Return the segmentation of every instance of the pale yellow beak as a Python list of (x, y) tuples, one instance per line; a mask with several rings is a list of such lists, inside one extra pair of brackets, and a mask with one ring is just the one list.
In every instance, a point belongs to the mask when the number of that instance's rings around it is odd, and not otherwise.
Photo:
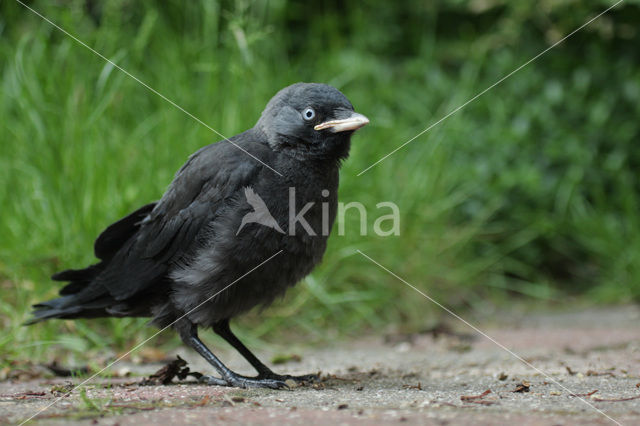
[(333, 133), (359, 129), (369, 123), (369, 119), (365, 116), (361, 114), (353, 112), (350, 116), (344, 119), (334, 120), (329, 121), (321, 123), (313, 127), (317, 131), (326, 129), (330, 129)]

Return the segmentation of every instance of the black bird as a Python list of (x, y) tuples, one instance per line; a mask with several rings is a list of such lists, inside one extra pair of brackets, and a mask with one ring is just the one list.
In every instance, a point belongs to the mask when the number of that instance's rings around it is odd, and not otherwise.
[[(246, 348), (230, 330), (230, 319), (258, 305), (267, 305), (312, 271), (323, 255), (329, 231), (336, 215), (339, 166), (348, 155), (352, 133), (369, 122), (366, 117), (355, 112), (351, 103), (340, 91), (328, 85), (313, 83), (297, 83), (281, 90), (271, 99), (254, 127), (229, 139), (203, 147), (189, 157), (159, 201), (148, 204), (106, 228), (95, 242), (94, 249), (98, 262), (83, 269), (62, 271), (52, 276), (52, 280), (69, 282), (60, 291), (60, 297), (34, 305), (33, 317), (28, 324), (52, 318), (151, 317), (153, 324), (161, 328), (172, 326), (187, 345), (194, 349), (216, 369), (220, 377), (204, 376), (202, 380), (207, 383), (225, 386), (283, 388), (286, 380), (312, 380), (313, 376), (296, 377), (274, 373)], [(258, 372), (256, 377), (242, 376), (228, 369), (198, 338), (197, 327), (210, 327), (243, 355)], [(267, 226), (259, 220), (241, 222), (249, 214), (268, 218)], [(261, 212), (263, 203), (269, 212)]]

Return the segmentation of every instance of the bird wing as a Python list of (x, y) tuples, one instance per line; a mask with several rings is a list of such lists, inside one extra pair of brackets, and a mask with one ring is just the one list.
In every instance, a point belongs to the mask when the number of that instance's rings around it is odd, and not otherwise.
[(125, 217), (107, 227), (99, 236), (96, 240), (94, 246), (95, 257), (104, 261), (108, 261), (126, 242), (130, 237), (138, 231), (141, 222), (155, 207), (157, 203), (151, 203), (142, 207)]
[[(250, 183), (262, 166), (228, 143), (223, 142), (210, 145), (193, 154), (177, 174), (164, 196), (141, 223), (138, 232), (113, 256), (108, 266), (92, 283), (91, 287), (94, 293), (106, 290), (115, 300), (123, 300), (149, 289), (164, 279), (170, 266), (188, 255), (198, 237), (216, 217), (217, 211), (224, 201), (235, 194)], [(259, 149), (260, 144), (253, 144)]]

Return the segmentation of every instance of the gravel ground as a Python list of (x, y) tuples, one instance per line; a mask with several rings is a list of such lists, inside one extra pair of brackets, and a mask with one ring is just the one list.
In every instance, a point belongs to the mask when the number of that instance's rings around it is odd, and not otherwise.
[[(371, 336), (348, 342), (339, 342), (325, 348), (296, 350), (302, 359), (277, 366), (276, 370), (296, 374), (322, 371), (322, 382), (286, 391), (232, 389), (188, 383), (189, 379), (167, 386), (139, 386), (137, 377), (93, 380), (84, 393), (75, 391), (39, 415), (34, 421), (43, 424), (92, 424), (117, 425), (233, 423), (273, 423), (301, 424), (318, 423), (365, 424), (393, 423), (505, 425), (640, 424), (640, 313), (633, 307), (515, 317), (511, 315), (482, 328), (487, 334), (516, 353), (540, 371), (531, 368), (486, 338), (460, 327), (461, 333)], [(17, 382), (0, 382), (0, 422), (19, 423), (55, 401), (52, 389), (68, 382), (64, 379), (41, 379)], [(122, 363), (113, 370), (129, 369), (135, 374), (150, 374), (163, 364), (139, 365)], [(191, 370), (207, 372), (212, 371), (193, 353), (182, 351), (179, 355), (189, 361)], [(220, 355), (233, 368), (249, 373), (241, 358), (226, 350)], [(272, 354), (262, 351), (258, 354), (268, 360)]]

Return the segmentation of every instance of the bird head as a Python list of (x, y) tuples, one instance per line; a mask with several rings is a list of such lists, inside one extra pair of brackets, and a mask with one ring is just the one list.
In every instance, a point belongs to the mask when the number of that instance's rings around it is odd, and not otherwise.
[(268, 103), (256, 126), (267, 136), (268, 142), (272, 149), (300, 158), (320, 158), (340, 160), (348, 156), (351, 135), (356, 130), (370, 122), (364, 115), (355, 112), (351, 103), (340, 91), (328, 85), (315, 83), (297, 83), (280, 90)]

